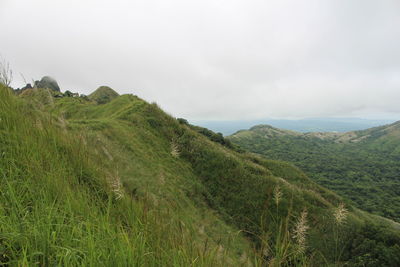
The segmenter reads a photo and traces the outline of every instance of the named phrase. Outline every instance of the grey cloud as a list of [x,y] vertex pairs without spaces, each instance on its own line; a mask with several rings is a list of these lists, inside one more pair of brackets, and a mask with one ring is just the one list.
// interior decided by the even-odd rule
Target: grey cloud
[[[88,93],[103,84],[111,86],[120,93],[133,93],[150,101],[155,101],[171,114],[192,119],[254,119],[270,117],[306,117],[368,115],[379,114],[400,114],[400,106],[396,102],[400,95],[400,2],[393,0],[374,1],[370,0],[345,1],[341,0],[321,1],[317,0],[291,1],[287,0],[265,1],[215,1],[154,0],[130,1],[126,0],[102,1],[89,0],[85,1],[16,0],[0,2],[0,24],[3,36],[0,48],[0,53],[9,60],[15,71],[36,79],[46,75],[55,76],[61,88]],[[16,76],[15,86],[21,86],[21,80]]]

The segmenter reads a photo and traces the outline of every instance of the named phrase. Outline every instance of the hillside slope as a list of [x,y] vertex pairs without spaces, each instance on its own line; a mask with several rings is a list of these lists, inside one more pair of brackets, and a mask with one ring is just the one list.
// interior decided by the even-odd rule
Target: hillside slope
[[357,210],[330,191],[314,183],[300,170],[284,162],[269,160],[233,149],[219,137],[170,117],[154,104],[149,104],[134,95],[123,95],[103,104],[81,98],[67,97],[54,99],[46,90],[34,90],[19,99],[12,95],[5,88],[1,88],[0,106],[1,116],[0,140],[4,152],[0,160],[2,175],[0,222],[2,263],[52,265],[56,264],[73,265],[108,265],[116,262],[120,265],[159,266],[215,266],[222,265],[321,266],[330,263],[354,265],[378,263],[382,266],[397,266],[400,262],[400,238],[396,224]]
[[277,129],[267,125],[256,126],[246,131],[240,131],[231,136],[229,140],[249,150],[263,155],[269,158],[289,161],[304,170],[314,180],[352,201],[356,206],[367,211],[400,221],[400,162],[400,121],[389,125],[358,131],[343,133],[301,133]]
[[[248,242],[238,234],[236,230],[225,223],[202,203],[191,201],[179,187],[168,186],[172,171],[175,183],[191,171],[186,166],[178,163],[167,153],[158,155],[156,139],[143,133],[128,133],[122,128],[113,136],[121,138],[125,133],[139,141],[141,137],[147,140],[131,147],[123,143],[113,144],[106,136],[117,129],[101,132],[112,121],[88,120],[69,124],[63,117],[51,116],[45,109],[55,107],[55,99],[46,91],[35,90],[19,100],[4,88],[0,86],[0,182],[0,265],[21,266],[51,266],[55,265],[74,266],[207,266],[237,265],[245,264],[252,252]],[[129,186],[131,177],[144,183],[139,191]],[[197,184],[190,184],[185,189],[190,191]],[[135,159],[128,157],[129,153],[137,153]],[[145,187],[156,181],[151,190]],[[118,167],[129,163],[129,168]],[[92,108],[96,105],[87,102]],[[123,183],[128,185],[125,190]]]

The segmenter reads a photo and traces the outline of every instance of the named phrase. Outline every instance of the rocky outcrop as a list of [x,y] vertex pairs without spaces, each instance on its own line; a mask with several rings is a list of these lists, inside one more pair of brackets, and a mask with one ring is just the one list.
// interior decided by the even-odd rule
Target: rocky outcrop
[[50,89],[55,91],[60,92],[60,88],[56,80],[51,77],[47,76],[44,76],[40,81],[35,81],[35,86],[33,87],[40,88],[45,88]]

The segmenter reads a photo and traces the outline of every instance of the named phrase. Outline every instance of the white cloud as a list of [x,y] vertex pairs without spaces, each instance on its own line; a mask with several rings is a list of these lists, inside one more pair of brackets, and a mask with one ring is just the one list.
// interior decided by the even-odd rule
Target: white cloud
[[[63,89],[88,93],[103,84],[109,85],[121,93],[133,93],[150,101],[156,101],[166,110],[174,115],[194,119],[252,119],[270,117],[302,117],[345,116],[373,110],[377,113],[400,113],[400,106],[396,102],[400,95],[400,2],[396,0],[373,1],[367,0],[348,1],[342,0],[321,1],[315,0],[291,1],[287,0],[265,1],[178,1],[144,0],[140,1],[116,0],[111,1],[13,0],[0,1],[0,25],[2,29],[0,52],[13,66],[14,71],[23,73],[26,78],[39,78],[45,75],[50,75],[56,78]],[[21,79],[16,77],[15,86],[21,86]]]

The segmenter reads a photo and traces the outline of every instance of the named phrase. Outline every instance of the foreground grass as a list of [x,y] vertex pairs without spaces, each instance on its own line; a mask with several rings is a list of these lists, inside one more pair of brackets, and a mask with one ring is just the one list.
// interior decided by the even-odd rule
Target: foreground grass
[[110,177],[119,177],[112,169],[107,169],[106,158],[94,155],[87,147],[85,138],[57,126],[53,118],[44,114],[13,96],[6,88],[2,87],[0,93],[0,265],[30,266],[34,265],[45,266],[56,265],[79,266],[214,266],[232,264],[236,262],[211,243],[200,248],[195,241],[195,230],[182,221],[167,215],[176,211],[172,208],[156,209],[153,200],[145,195],[135,200],[121,188],[115,188],[116,179],[110,181]]

